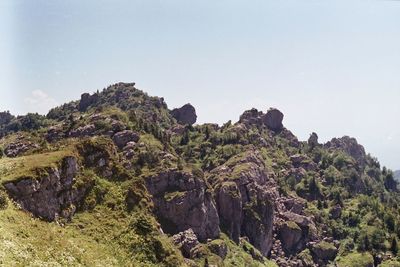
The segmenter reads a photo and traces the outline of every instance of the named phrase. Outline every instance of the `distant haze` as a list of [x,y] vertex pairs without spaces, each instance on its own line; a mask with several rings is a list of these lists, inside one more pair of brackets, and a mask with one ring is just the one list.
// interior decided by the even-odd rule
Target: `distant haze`
[[50,107],[78,98],[82,92],[91,92],[118,81],[136,81],[137,87],[153,95],[164,96],[170,108],[191,102],[197,109],[199,123],[208,122],[222,123],[230,119],[236,121],[244,110],[253,107],[265,110],[272,106],[280,109],[285,115],[284,125],[304,141],[313,130],[318,133],[322,141],[345,135],[355,136],[373,156],[378,157],[382,164],[394,169],[400,169],[400,48],[400,1],[319,1],[315,0],[251,1],[220,0],[187,1],[181,0],[161,1],[143,0],[139,1],[105,0],[80,1],[76,0],[36,0],[1,0],[0,5],[0,110],[9,110],[15,114],[34,112],[46,113]]

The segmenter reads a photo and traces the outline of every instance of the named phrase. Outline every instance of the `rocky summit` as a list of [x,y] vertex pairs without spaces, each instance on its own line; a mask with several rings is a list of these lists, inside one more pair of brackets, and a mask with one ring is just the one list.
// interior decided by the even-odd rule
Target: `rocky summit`
[[135,87],[135,83],[118,83],[93,93],[83,93],[81,99],[54,108],[45,116],[34,114],[15,116],[6,111],[0,114],[0,266],[7,266],[276,266],[337,266],[341,267],[376,266],[400,266],[398,241],[400,237],[400,194],[396,174],[384,167],[359,144],[355,138],[345,136],[322,143],[314,131],[306,141],[299,140],[285,125],[283,113],[276,108],[245,110],[236,123],[214,124],[196,124],[197,117],[195,108],[190,104],[170,110],[163,98],[150,96]]

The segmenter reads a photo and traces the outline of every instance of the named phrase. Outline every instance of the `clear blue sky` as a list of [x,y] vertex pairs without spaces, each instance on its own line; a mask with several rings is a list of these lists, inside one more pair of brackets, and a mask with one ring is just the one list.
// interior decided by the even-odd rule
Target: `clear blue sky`
[[81,93],[102,88],[117,81],[136,82],[138,87],[153,95],[164,96],[170,108],[190,102],[197,108],[200,122],[224,122],[230,119],[236,121],[243,110],[253,107],[265,110],[272,106],[281,109],[285,114],[285,125],[304,141],[313,130],[325,141],[336,136],[350,135],[355,137],[385,165],[400,170],[400,1],[368,0],[291,0],[267,1],[203,0],[199,1],[177,0],[165,1],[79,0],[1,0],[0,5],[0,109],[19,114],[35,111],[45,113],[51,106],[79,98]]

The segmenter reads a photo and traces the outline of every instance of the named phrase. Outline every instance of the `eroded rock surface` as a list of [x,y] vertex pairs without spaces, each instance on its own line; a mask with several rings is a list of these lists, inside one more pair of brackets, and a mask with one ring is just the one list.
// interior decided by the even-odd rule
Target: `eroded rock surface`
[[10,195],[16,202],[20,204],[22,208],[30,212],[34,215],[50,221],[56,220],[60,217],[70,219],[85,196],[88,189],[91,185],[87,184],[79,188],[73,188],[74,180],[79,171],[79,167],[75,157],[67,157],[63,159],[60,168],[49,168],[46,174],[41,175],[36,178],[23,178],[18,181],[6,183],[4,186]]
[[219,219],[213,198],[210,191],[208,189],[204,180],[189,173],[175,170],[169,170],[146,178],[146,186],[150,194],[152,194],[155,207],[155,212],[160,221],[164,231],[174,234],[184,231],[191,228],[200,240],[205,240],[208,238],[217,238],[220,232],[219,225]]
[[274,213],[274,209],[273,200],[278,194],[269,182],[274,182],[269,179],[265,170],[265,166],[258,151],[254,150],[250,150],[239,156],[236,159],[212,170],[208,180],[213,186],[217,196],[217,200],[218,212],[221,219],[221,226],[228,234],[231,238],[237,242],[240,236],[247,236],[250,242],[265,255],[269,254],[272,244],[272,233]]
[[194,233],[192,229],[188,229],[173,236],[172,239],[174,244],[181,250],[183,255],[188,258],[192,258],[194,257],[193,253],[193,249],[198,245],[200,244],[195,233]]
[[130,142],[138,142],[140,137],[136,132],[129,130],[125,130],[120,132],[119,132],[114,135],[113,138],[114,143],[120,148],[122,149],[123,148]]
[[18,137],[16,141],[9,144],[5,149],[5,154],[9,157],[16,157],[21,155],[29,150],[39,148],[39,145],[35,143],[25,139],[21,136],[22,137]]
[[270,108],[263,118],[263,121],[268,128],[274,131],[279,131],[283,129],[283,123],[282,125],[283,118],[284,116],[282,112],[277,109],[273,108]]
[[329,149],[338,149],[342,150],[348,154],[355,159],[360,166],[365,166],[366,160],[366,153],[364,148],[362,145],[358,144],[357,140],[348,136],[345,136],[341,138],[333,138],[331,141],[327,142],[324,146]]

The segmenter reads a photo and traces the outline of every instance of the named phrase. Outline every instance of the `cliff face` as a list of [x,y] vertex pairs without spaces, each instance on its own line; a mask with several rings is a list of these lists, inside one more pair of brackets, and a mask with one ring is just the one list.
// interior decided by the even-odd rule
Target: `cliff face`
[[57,220],[59,218],[71,219],[76,211],[77,206],[79,206],[88,190],[92,186],[90,183],[84,184],[78,188],[74,188],[74,178],[78,175],[79,169],[77,159],[73,157],[65,157],[62,161],[59,167],[50,167],[34,178],[27,178],[21,177],[19,181],[8,182],[3,185],[9,194],[23,209],[28,211],[38,217],[51,221]]
[[[299,141],[293,133],[284,127],[284,115],[274,107],[265,112],[252,109],[244,112],[237,123],[193,125],[196,120],[195,108],[188,104],[179,109],[169,110],[163,98],[151,97],[129,84],[119,83],[94,94],[83,94],[80,100],[55,108],[45,117],[34,115],[15,117],[6,112],[0,114],[1,146],[6,153],[0,161],[0,180],[8,197],[0,193],[1,212],[10,212],[18,207],[46,221],[56,221],[89,243],[84,248],[88,251],[105,246],[119,253],[117,261],[107,261],[108,265],[204,266],[208,264],[220,266],[270,266],[274,262],[280,266],[326,266],[332,263],[342,266],[361,266],[349,264],[349,259],[358,257],[360,252],[366,260],[372,258],[375,263],[396,260],[400,216],[397,204],[400,198],[393,173],[381,167],[377,160],[368,155],[356,139],[348,137],[335,138],[325,144],[319,144],[317,133],[312,133],[308,142]],[[45,259],[39,253],[28,255],[33,260]],[[71,259],[82,257],[71,251]],[[36,241],[36,250],[45,249]]]

